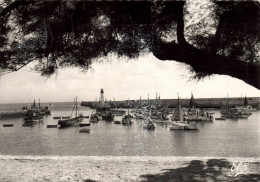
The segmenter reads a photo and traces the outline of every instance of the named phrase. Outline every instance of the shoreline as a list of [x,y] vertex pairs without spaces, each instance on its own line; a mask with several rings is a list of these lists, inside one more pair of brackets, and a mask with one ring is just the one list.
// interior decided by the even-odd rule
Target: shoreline
[[216,159],[220,159],[233,160],[237,161],[242,160],[249,162],[260,162],[260,157],[224,157],[226,156],[221,157],[211,156],[206,156],[200,157],[202,156],[115,156],[111,155],[105,156],[92,156],[64,155],[4,155],[0,154],[0,160],[11,159],[16,159],[35,160],[46,159],[53,160],[57,159],[58,160],[69,160],[67,159],[76,160],[85,160],[89,159],[96,160],[105,160],[103,159],[110,160],[114,160],[118,159],[123,160],[128,160],[130,159],[134,161],[145,161],[153,159],[153,160],[170,161],[168,160],[175,161],[179,161],[200,160],[208,160],[213,158]]
[[[0,181],[114,181],[184,181],[213,181],[219,180],[230,181],[260,181],[260,157],[200,157],[190,156],[186,157],[164,156],[159,156],[155,157],[151,156],[22,156],[0,155]],[[248,168],[236,176],[231,169],[233,162],[240,163],[243,165],[248,164]]]

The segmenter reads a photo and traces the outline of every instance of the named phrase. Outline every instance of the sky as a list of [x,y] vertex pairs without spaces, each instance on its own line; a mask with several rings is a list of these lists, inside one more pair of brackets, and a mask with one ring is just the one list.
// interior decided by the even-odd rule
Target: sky
[[0,103],[26,103],[31,102],[35,99],[39,99],[43,102],[65,102],[69,101],[73,102],[73,98],[78,97],[78,101],[93,101],[99,98],[100,89],[103,87],[107,100],[114,100],[140,99],[138,98],[147,99],[149,94],[150,99],[156,98],[156,91],[161,99],[172,99],[177,98],[177,92],[183,98],[190,98],[192,91],[195,98],[207,98],[232,97],[256,97],[260,96],[260,91],[240,80],[227,76],[214,75],[201,81],[191,80],[192,74],[188,71],[188,66],[174,61],[161,61],[150,54],[141,57],[136,60],[131,60],[123,59],[119,60],[114,58],[109,62],[96,62],[92,64],[92,70],[84,72],[77,68],[63,69],[49,78],[43,77],[38,73],[31,70],[32,64],[16,72],[5,75],[0,78]]

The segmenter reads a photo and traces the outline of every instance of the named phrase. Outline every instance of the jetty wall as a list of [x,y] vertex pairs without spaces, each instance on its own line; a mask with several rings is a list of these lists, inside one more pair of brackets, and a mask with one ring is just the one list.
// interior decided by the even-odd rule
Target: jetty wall
[[0,114],[0,119],[6,119],[13,118],[22,117],[26,115],[27,111],[28,110],[17,110],[13,111],[1,111]]
[[[195,98],[195,100],[199,106],[199,107],[204,108],[220,108],[226,103],[227,99],[228,98]],[[140,100],[124,100],[122,101],[108,101],[108,105],[117,107],[126,108],[129,106],[132,108],[136,107],[136,106],[140,105]],[[141,101],[142,105],[144,105],[149,102],[150,103],[161,103],[161,105],[165,106],[165,105],[171,108],[174,108],[177,102],[177,99],[161,99],[156,101],[155,99],[152,99],[148,100],[143,100]],[[238,97],[234,98],[229,98],[229,102],[231,106],[239,106],[243,105],[244,102],[244,98]],[[249,105],[250,105],[254,107],[259,107],[260,101],[260,97],[249,97],[247,98]],[[98,103],[91,101],[84,101],[80,104],[83,106],[89,107],[93,107],[93,106]],[[189,107],[190,99],[181,99],[181,105],[184,107]]]

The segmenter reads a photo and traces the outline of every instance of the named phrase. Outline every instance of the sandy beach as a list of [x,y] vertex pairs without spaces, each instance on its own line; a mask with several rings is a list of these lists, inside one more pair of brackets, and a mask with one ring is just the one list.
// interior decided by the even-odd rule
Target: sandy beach
[[115,182],[120,181],[208,181],[260,181],[260,158],[226,158],[204,157],[151,157],[147,156],[143,157],[136,156],[132,157],[128,156],[116,157],[118,156],[63,156],[12,156],[0,155],[0,181],[4,182],[25,181],[95,181],[111,181]]

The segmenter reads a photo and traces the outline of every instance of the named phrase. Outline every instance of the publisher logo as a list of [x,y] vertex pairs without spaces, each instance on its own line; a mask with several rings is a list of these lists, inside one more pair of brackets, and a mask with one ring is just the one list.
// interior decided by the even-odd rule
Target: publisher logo
[[249,166],[248,162],[241,161],[239,162],[233,162],[232,164],[231,171],[234,177],[238,176],[238,175],[242,174],[246,171],[247,171]]

